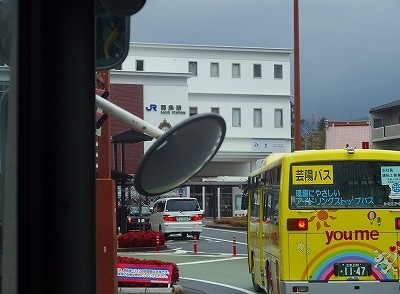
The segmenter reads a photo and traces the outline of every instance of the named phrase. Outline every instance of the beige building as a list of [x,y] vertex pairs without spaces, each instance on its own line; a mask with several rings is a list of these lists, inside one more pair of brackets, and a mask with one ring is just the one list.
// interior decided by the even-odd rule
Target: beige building
[[341,148],[345,148],[347,143],[349,147],[360,148],[382,149],[393,150],[400,150],[400,100],[395,100],[395,101],[371,108],[369,112],[369,121],[353,121],[349,122],[343,121],[326,121],[325,125],[326,129],[325,149]]
[[326,129],[325,148],[328,149],[344,148],[348,147],[355,148],[359,149],[364,148],[364,149],[369,148],[370,126],[369,121],[326,121],[325,124]]

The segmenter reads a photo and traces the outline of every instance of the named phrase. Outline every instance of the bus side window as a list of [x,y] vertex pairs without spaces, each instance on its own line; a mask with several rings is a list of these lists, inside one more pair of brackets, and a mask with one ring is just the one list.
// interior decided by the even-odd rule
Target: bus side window
[[279,207],[279,186],[277,187],[275,186],[272,190],[271,205],[272,209],[271,214],[271,220],[277,223],[278,223]]
[[[259,217],[260,198],[259,195],[258,190],[253,188],[251,192],[251,217],[256,218],[258,219]],[[250,193],[249,194],[250,196]]]
[[278,222],[279,206],[279,189],[273,188],[271,187],[265,190],[265,197],[264,216],[264,220],[270,221],[276,223]]
[[264,192],[264,208],[263,213],[264,211],[263,220],[265,221],[269,221],[271,220],[270,217],[271,212],[270,199],[269,189],[265,189]]

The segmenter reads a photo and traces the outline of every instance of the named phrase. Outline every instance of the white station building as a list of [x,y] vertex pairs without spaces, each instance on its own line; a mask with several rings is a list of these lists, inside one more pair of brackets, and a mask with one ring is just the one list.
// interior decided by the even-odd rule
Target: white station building
[[[211,209],[218,216],[230,216],[240,214],[241,192],[237,185],[246,181],[248,174],[257,167],[266,156],[273,152],[291,152],[291,78],[289,58],[293,51],[289,49],[281,49],[216,46],[139,43],[131,43],[127,58],[119,68],[111,71],[111,84],[115,87],[119,84],[130,84],[143,85],[143,119],[150,124],[166,129],[195,114],[211,112],[219,113],[225,120],[227,127],[225,139],[220,149],[211,162],[183,187],[171,193],[198,198],[209,217]],[[144,151],[150,146],[151,142],[145,142]]]

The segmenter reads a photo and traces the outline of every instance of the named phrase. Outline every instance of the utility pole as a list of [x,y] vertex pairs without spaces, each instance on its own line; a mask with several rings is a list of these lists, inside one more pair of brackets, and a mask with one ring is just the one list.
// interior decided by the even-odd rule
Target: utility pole
[[294,142],[295,150],[301,150],[301,122],[300,101],[300,69],[299,46],[299,11],[298,4],[299,0],[294,0]]
[[[111,149],[110,136],[110,117],[103,124],[101,128],[101,135],[98,139],[98,174],[96,182],[96,289],[96,294],[116,294],[118,289],[116,255],[117,257],[116,230],[116,212],[115,189],[115,184],[111,177],[111,166],[110,153]],[[110,74],[108,70],[97,73],[98,78],[103,85],[103,90],[110,92]]]

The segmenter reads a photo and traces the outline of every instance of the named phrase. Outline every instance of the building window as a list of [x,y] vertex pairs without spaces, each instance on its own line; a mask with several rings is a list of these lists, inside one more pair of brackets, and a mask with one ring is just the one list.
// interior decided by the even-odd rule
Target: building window
[[253,112],[253,123],[254,127],[262,127],[262,109],[261,109],[257,108],[259,109],[254,109]]
[[189,61],[189,72],[193,73],[196,77],[197,75],[197,62],[191,61]]
[[261,78],[262,76],[262,71],[261,64],[253,64],[253,77],[256,78]]
[[275,125],[276,128],[280,128],[283,127],[283,110],[281,109],[275,109],[274,117]]
[[277,79],[282,79],[283,77],[283,72],[282,65],[278,64],[275,64],[274,67],[274,78]]
[[136,60],[136,71],[143,71],[144,69],[144,60]]
[[239,108],[232,108],[232,126],[235,127],[240,127],[241,125],[241,109]]
[[192,116],[198,114],[198,108],[196,107],[189,107],[189,115]]
[[219,107],[211,107],[211,111],[212,113],[216,113],[219,114],[220,112],[220,111]]
[[232,78],[240,78],[240,64],[238,63],[233,63],[232,66]]
[[219,77],[219,64],[217,63],[211,63],[210,68],[210,76],[213,77]]
[[379,128],[383,127],[383,120],[379,118],[374,118],[373,121],[373,128]]

